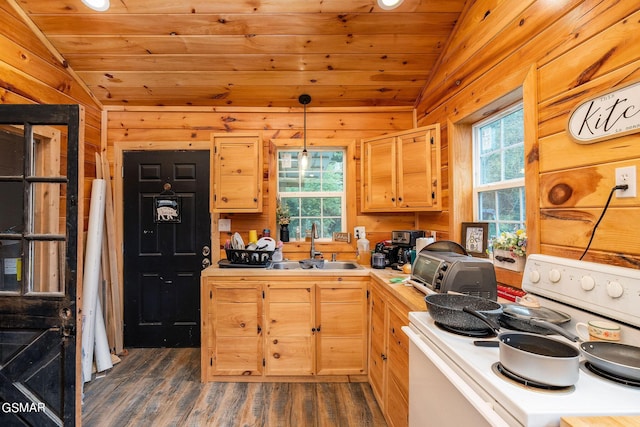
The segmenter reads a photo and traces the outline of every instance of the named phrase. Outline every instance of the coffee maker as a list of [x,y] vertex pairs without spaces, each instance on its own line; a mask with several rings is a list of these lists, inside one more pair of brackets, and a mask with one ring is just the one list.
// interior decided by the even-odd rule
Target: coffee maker
[[403,265],[411,263],[411,251],[415,249],[417,239],[425,236],[425,232],[421,230],[397,230],[392,232],[391,244],[389,248],[389,266],[394,269],[401,270]]

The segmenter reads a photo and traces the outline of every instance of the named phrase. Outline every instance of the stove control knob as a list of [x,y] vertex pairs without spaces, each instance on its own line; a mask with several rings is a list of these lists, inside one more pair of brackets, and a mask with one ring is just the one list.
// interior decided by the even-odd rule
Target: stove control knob
[[583,276],[581,279],[581,288],[585,291],[589,291],[593,290],[595,286],[595,282],[592,276]]
[[538,270],[531,270],[529,274],[529,280],[533,283],[537,283],[539,282],[541,278],[540,273]]
[[552,283],[556,283],[560,281],[561,277],[561,276],[560,272],[556,269],[555,268],[549,271],[549,279]]
[[612,298],[618,298],[622,296],[624,292],[622,285],[618,282],[614,281],[612,281],[608,283],[607,287],[607,291],[608,295]]

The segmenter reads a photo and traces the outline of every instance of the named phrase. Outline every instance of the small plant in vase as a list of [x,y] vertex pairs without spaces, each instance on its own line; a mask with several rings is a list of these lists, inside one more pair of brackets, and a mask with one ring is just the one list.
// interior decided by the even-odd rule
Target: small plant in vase
[[280,226],[280,240],[283,242],[289,242],[289,233],[288,226],[290,222],[290,215],[289,211],[288,206],[282,203],[282,202],[279,196],[276,201],[276,215],[277,221]]
[[525,262],[527,241],[527,235],[524,230],[520,229],[515,232],[503,232],[497,237],[492,239],[492,243],[494,264],[505,269],[516,271],[523,271]]

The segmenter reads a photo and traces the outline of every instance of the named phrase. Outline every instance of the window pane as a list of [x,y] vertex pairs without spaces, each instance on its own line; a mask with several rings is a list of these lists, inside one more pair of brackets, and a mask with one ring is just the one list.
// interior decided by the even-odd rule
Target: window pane
[[482,155],[489,153],[500,148],[501,131],[499,122],[494,122],[480,128],[479,131],[480,139],[479,143],[480,153]]
[[521,144],[505,150],[504,153],[505,160],[504,161],[504,179],[506,180],[520,178],[524,177],[524,146],[525,145]]
[[480,184],[487,184],[499,182],[501,181],[501,166],[500,155],[499,151],[494,153],[486,156],[481,157],[481,179]]
[[341,199],[337,197],[331,197],[322,199],[323,205],[323,216],[327,217],[328,216],[340,216],[341,210]]
[[503,118],[504,130],[504,146],[506,147],[511,146],[517,144],[523,144],[524,140],[523,115],[523,110],[519,109]]
[[496,191],[488,191],[479,193],[479,220],[482,221],[494,221],[497,219],[496,204]]
[[519,221],[521,216],[521,212],[520,199],[519,195],[520,193],[518,188],[511,189],[506,189],[498,192],[499,219],[502,221]]

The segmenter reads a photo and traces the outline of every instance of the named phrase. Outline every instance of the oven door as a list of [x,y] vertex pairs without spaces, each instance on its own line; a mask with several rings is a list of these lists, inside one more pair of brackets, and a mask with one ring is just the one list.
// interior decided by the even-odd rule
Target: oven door
[[495,403],[488,395],[477,387],[473,388],[469,385],[472,380],[443,357],[439,355],[436,347],[417,331],[411,327],[403,326],[403,330],[410,340],[409,355],[409,427],[418,427],[432,425],[441,427],[476,426],[499,426],[520,425],[517,421],[502,410]]

